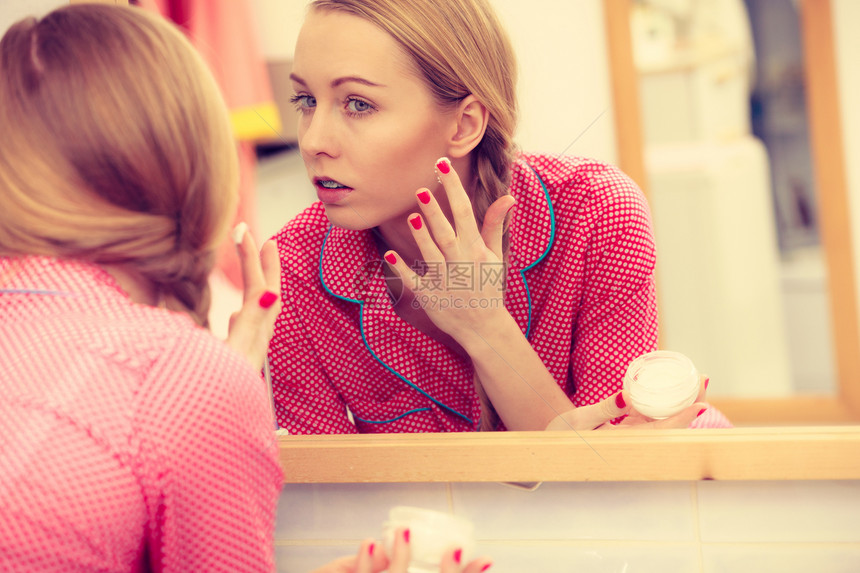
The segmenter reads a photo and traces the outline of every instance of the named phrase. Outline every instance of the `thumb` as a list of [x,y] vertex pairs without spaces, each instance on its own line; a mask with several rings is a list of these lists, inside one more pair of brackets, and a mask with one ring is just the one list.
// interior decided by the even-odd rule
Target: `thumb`
[[628,413],[630,409],[628,397],[622,390],[595,404],[575,408],[557,416],[547,425],[546,430],[592,430],[613,419]]
[[490,205],[485,214],[481,234],[482,238],[489,249],[495,253],[497,257],[502,258],[502,240],[504,232],[504,225],[506,217],[516,202],[516,199],[510,195],[504,195]]

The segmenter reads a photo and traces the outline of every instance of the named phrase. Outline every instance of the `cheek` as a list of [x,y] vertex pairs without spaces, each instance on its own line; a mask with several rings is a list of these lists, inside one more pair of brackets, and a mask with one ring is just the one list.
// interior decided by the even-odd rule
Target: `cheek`
[[362,151],[366,165],[376,173],[390,179],[392,183],[408,189],[407,193],[412,193],[419,188],[430,186],[436,183],[436,178],[434,168],[436,160],[443,154],[445,148],[435,126],[419,126],[401,127],[390,130],[376,139],[372,144],[364,146]]

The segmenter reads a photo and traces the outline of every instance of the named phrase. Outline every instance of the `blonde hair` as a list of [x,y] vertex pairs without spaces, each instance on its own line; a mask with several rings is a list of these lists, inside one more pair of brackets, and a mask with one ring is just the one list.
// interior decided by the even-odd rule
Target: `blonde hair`
[[212,76],[185,36],[167,21],[136,8],[87,4],[62,7],[39,20],[31,18],[16,23],[0,41],[0,126],[0,256],[46,255],[87,260],[97,264],[123,265],[155,284],[168,308],[189,313],[200,325],[206,325],[209,305],[208,277],[213,267],[216,247],[225,235],[238,199],[238,165],[226,107]]
[[[517,119],[516,79],[517,75],[515,55],[506,32],[488,2],[483,0],[315,0],[310,5],[311,10],[339,11],[359,17],[374,24],[392,37],[412,59],[423,81],[443,109],[452,107],[469,95],[473,95],[488,109],[489,121],[484,137],[471,154],[475,180],[469,188],[474,213],[480,227],[488,207],[496,200],[509,192],[511,165],[517,150],[513,140]],[[477,376],[475,386],[482,405],[481,430],[496,429],[498,418]],[[503,241],[507,249],[507,230]]]

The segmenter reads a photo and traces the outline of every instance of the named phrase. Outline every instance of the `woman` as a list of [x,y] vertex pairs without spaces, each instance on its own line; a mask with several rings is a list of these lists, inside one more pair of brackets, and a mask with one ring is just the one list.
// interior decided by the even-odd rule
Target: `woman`
[[[281,480],[268,397],[260,372],[272,324],[279,310],[277,254],[272,243],[264,247],[260,258],[249,234],[237,237],[245,282],[245,303],[233,321],[227,345],[205,331],[209,302],[207,280],[237,202],[237,161],[225,105],[209,72],[181,33],[162,20],[133,8],[77,4],[13,25],[0,44],[0,325],[0,570],[53,572],[138,571],[273,571],[273,526]],[[381,571],[389,558],[368,539],[356,556],[323,567],[322,573]],[[404,538],[393,551],[390,571],[404,571],[409,548]],[[461,571],[452,548],[442,571]],[[473,573],[489,563],[485,558],[468,565]]]
[[[516,122],[514,55],[507,37],[486,0],[315,0],[298,38],[291,78],[299,111],[299,147],[320,201],[285,226],[276,236],[281,260],[283,305],[269,349],[279,423],[294,433],[470,431],[481,429],[541,430],[557,426],[588,430],[629,410],[620,391],[624,370],[634,358],[657,347],[657,316],[654,283],[654,246],[646,201],[634,183],[614,167],[579,158],[517,153],[512,139]],[[703,407],[686,410],[673,425],[686,426]]]

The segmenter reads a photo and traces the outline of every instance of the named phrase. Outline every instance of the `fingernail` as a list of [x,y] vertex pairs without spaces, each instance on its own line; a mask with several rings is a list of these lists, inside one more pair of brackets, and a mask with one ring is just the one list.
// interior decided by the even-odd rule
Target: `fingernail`
[[431,199],[430,192],[427,190],[421,190],[417,195],[418,198],[421,203],[427,205],[430,201],[430,197]]
[[405,529],[403,533],[403,537],[406,543],[409,543],[410,539],[410,531],[409,529]]
[[707,409],[708,408],[702,408],[698,413],[696,417],[700,417]]
[[278,299],[278,294],[271,291],[265,291],[261,296],[258,302],[259,306],[264,309],[270,308]]
[[450,171],[450,161],[447,157],[443,157],[438,160],[436,164],[436,168],[443,174],[448,174]]
[[368,552],[371,557],[373,556],[375,545],[374,543],[371,543],[368,548]]
[[623,398],[623,396],[621,392],[619,392],[616,396],[615,401],[616,405],[619,409],[623,409],[627,406]]
[[704,382],[704,386],[705,390],[707,390],[709,382],[709,378],[706,378]]
[[492,565],[492,563],[487,563],[481,568],[480,573],[482,573],[488,570]]
[[244,222],[239,222],[235,227],[232,232],[231,238],[236,245],[241,244],[245,234],[248,230],[248,225]]
[[418,215],[414,215],[414,216],[408,219],[408,220],[411,225],[415,230],[420,230],[422,226],[422,224],[421,217]]
[[458,564],[461,562],[462,554],[462,549],[458,549],[454,552],[453,556],[456,563]]
[[392,253],[386,253],[384,256],[385,259],[389,264],[394,265],[397,263],[397,259],[395,255]]

